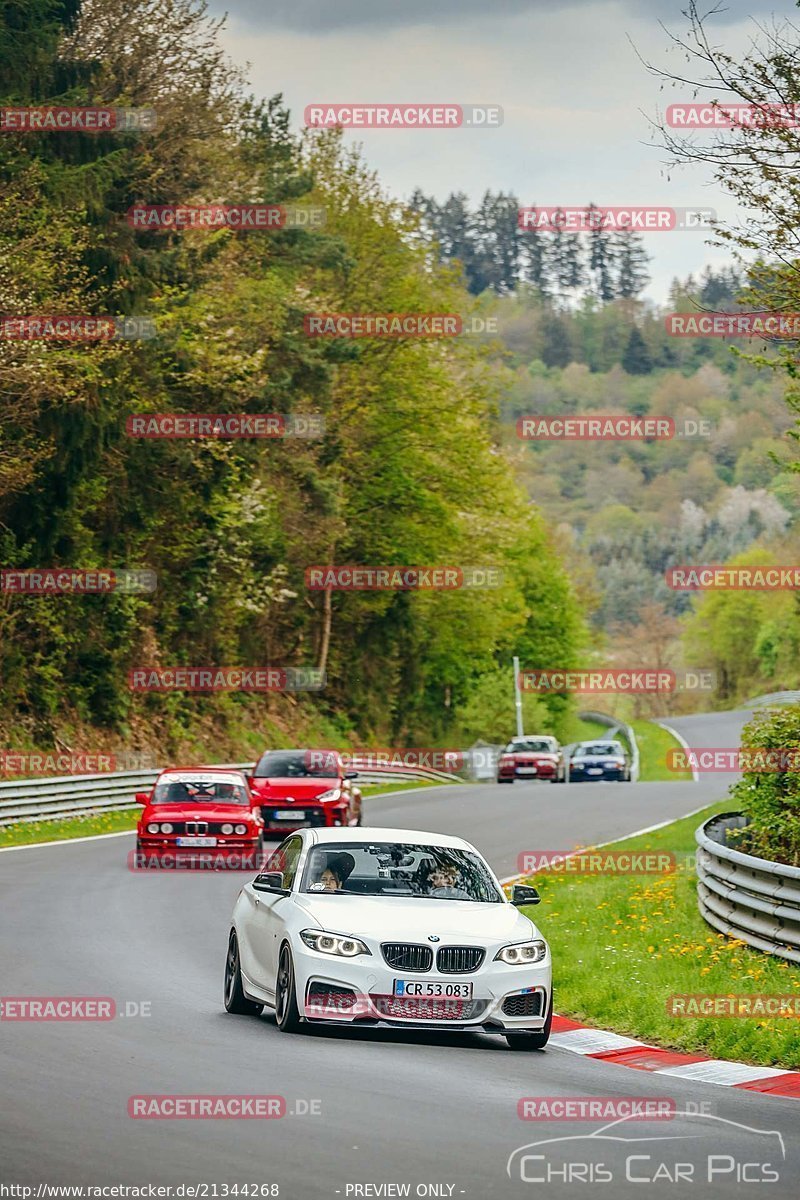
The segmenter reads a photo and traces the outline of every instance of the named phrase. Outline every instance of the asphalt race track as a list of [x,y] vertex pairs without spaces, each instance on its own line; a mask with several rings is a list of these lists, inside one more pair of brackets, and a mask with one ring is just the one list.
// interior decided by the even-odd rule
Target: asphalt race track
[[[210,1185],[278,1184],[280,1197],[294,1200],[405,1194],[384,1185],[410,1185],[410,1196],[587,1196],[593,1171],[597,1196],[639,1195],[647,1182],[625,1182],[631,1148],[619,1141],[585,1142],[594,1125],[522,1122],[516,1112],[522,1096],[639,1096],[673,1099],[690,1114],[705,1104],[712,1117],[627,1125],[624,1137],[638,1139],[633,1177],[648,1180],[660,1195],[683,1196],[798,1196],[800,1111],[797,1101],[638,1072],[552,1048],[537,1054],[513,1053],[502,1039],[479,1035],[333,1030],[295,1036],[279,1034],[272,1017],[229,1017],[222,1008],[222,975],[230,912],[242,875],[128,871],[131,835],[0,853],[2,995],[7,996],[109,996],[124,1011],[126,1003],[150,1004],[151,1016],[127,1015],[108,1022],[0,1022],[0,1059],[9,1109],[3,1113],[0,1152],[3,1181],[24,1185],[207,1184],[205,1196],[225,1195]],[[475,841],[502,877],[514,874],[519,851],[610,840],[693,811],[724,794],[726,778],[707,774],[694,784],[458,786],[373,799],[367,805],[367,824],[451,831]],[[169,1093],[282,1095],[288,1115],[276,1120],[133,1120],[126,1113],[130,1095]],[[522,1181],[518,1157],[507,1175],[508,1156],[527,1143],[579,1135],[569,1155],[587,1166],[585,1182],[552,1174],[549,1183]],[[735,745],[745,713],[680,719],[673,724],[692,745]],[[541,1179],[542,1159],[528,1159],[523,1168],[526,1180]],[[708,1156],[717,1154],[716,1172],[707,1182]],[[598,1161],[614,1181],[596,1177]]]

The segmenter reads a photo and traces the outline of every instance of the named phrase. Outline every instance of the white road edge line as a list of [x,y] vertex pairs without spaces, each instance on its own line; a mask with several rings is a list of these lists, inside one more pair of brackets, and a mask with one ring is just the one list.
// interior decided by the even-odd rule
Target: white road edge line
[[88,835],[84,837],[57,839],[52,841],[27,843],[17,846],[0,847],[0,853],[30,849],[64,845],[124,836],[130,836],[136,833],[136,829],[132,829],[100,835]]
[[[668,732],[678,741],[682,748],[688,752],[691,748],[681,734],[668,724],[661,720],[653,718],[652,723],[660,726]],[[696,767],[691,767],[693,782],[700,782],[700,776],[699,771]]]
[[[626,840],[656,831],[678,821],[683,820],[707,809],[711,805],[707,803],[680,816],[672,818],[605,842],[594,845],[592,849],[598,849],[613,845]],[[522,879],[529,878],[531,873],[521,873],[498,880],[503,887],[508,886]],[[585,851],[577,850],[564,857],[568,858],[576,857]]]

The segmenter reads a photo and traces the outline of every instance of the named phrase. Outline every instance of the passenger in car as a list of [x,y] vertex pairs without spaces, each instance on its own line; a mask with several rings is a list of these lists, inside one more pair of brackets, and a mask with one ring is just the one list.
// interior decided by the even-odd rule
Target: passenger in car
[[319,879],[326,891],[334,891],[341,890],[355,866],[355,859],[349,854],[342,854],[330,859]]
[[458,873],[456,867],[445,864],[434,868],[429,874],[428,879],[430,890],[428,894],[433,898],[454,899],[470,899],[468,893],[456,886]]

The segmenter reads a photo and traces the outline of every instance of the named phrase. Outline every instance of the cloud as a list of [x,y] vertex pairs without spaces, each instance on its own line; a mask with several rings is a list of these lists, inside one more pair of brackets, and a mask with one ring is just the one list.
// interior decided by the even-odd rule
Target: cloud
[[[561,0],[557,7],[553,0],[439,0],[433,5],[430,0],[339,0],[274,0],[268,5],[259,0],[214,0],[211,8],[218,13],[226,9],[236,23],[262,29],[289,30],[312,36],[348,30],[381,30],[420,26],[440,26],[468,21],[497,24],[504,19],[527,14],[552,14],[556,8],[593,10],[596,16],[609,7],[617,8],[624,14],[642,18],[645,3],[647,18],[675,23],[676,28],[686,21],[682,14],[689,0],[585,0]],[[752,16],[767,16],[776,9],[776,0],[719,0],[720,11],[714,17],[715,23],[738,23]],[[700,12],[713,10],[716,0],[700,0]]]

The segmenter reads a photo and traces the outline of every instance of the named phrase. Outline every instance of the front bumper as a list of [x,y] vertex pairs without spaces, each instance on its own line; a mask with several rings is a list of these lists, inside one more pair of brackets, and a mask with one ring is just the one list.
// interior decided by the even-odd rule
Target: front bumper
[[289,812],[292,806],[271,798],[269,802],[261,805],[261,812],[264,822],[264,832],[268,835],[282,836],[304,828],[345,827],[350,824],[346,806],[317,805],[313,801],[306,804],[298,803],[296,808],[304,813],[304,818],[297,820],[276,818],[276,812]]
[[517,766],[498,767],[498,780],[503,779],[533,780],[540,779],[549,780],[555,777],[557,764],[545,762],[536,765],[536,769]]
[[[375,954],[346,959],[320,953],[302,945],[292,947],[298,1004],[306,1020],[349,1024],[361,1023],[423,1028],[472,1029],[498,1032],[520,1030],[540,1030],[545,1023],[551,996],[552,963],[549,955],[540,963],[519,967],[491,961],[485,962],[477,971],[459,975],[446,975],[435,972],[405,972],[392,968]],[[424,982],[432,979],[443,984],[473,983],[472,1001],[448,997],[406,999],[394,996],[394,981],[399,978]],[[513,1009],[523,1009],[521,1015],[514,1015]]]
[[570,779],[574,782],[598,782],[607,781],[620,782],[625,780],[626,776],[626,768],[603,768],[601,774],[589,774],[585,769],[576,771],[574,767],[570,769]]

